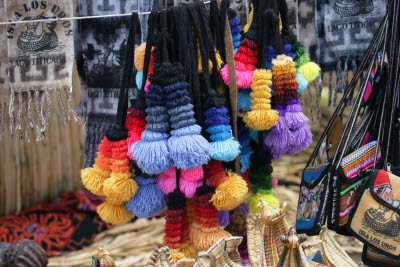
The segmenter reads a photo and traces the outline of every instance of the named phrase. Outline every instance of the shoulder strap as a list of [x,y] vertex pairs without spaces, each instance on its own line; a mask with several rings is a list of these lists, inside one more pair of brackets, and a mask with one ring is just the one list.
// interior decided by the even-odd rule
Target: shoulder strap
[[363,72],[366,65],[371,59],[371,56],[377,47],[380,42],[383,38],[384,33],[384,29],[387,20],[387,16],[385,16],[371,41],[359,67],[353,77],[348,86],[348,88],[345,92],[323,133],[320,138],[312,154],[309,159],[306,166],[308,166],[313,163],[318,154],[318,152],[334,121],[337,116],[343,112],[346,103],[348,103],[349,99],[352,95],[351,92],[353,91],[357,84],[362,72]]
[[123,75],[118,102],[117,119],[121,126],[125,126],[126,117],[128,106],[128,90],[132,77],[134,66],[134,55],[136,39],[136,36],[141,36],[141,30],[139,18],[136,12],[131,15],[130,27],[127,44],[124,65]]

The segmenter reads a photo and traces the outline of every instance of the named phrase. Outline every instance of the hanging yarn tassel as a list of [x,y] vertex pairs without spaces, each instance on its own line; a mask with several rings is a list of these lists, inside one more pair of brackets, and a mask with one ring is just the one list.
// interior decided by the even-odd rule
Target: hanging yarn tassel
[[[258,54],[257,34],[258,26],[255,20],[251,25],[249,30],[245,34],[243,39],[241,42],[237,52],[234,57],[235,59],[235,66],[237,82],[237,86],[241,88],[250,88],[252,79],[253,72],[255,71],[258,59],[257,60]],[[221,75],[225,84],[229,86],[229,78],[228,65],[225,65],[221,70]]]
[[[166,195],[167,194],[173,192],[176,188],[176,179],[175,168],[173,168],[172,171],[165,172],[159,175],[157,181],[157,183]],[[186,198],[192,198],[194,195],[196,190],[199,186],[198,184],[198,180],[190,180],[185,179],[183,175],[183,171],[181,171],[181,178],[179,184],[180,189],[184,194]],[[200,178],[199,180],[201,180],[201,176]]]
[[211,199],[212,202],[217,210],[230,210],[235,208],[243,202],[248,190],[246,182],[238,175],[229,170],[224,172],[222,165],[220,161],[212,161],[207,167],[209,177],[216,189],[214,194]]
[[279,206],[279,202],[273,194],[273,190],[274,184],[272,174],[273,170],[271,153],[267,150],[267,151],[260,150],[252,155],[252,163],[249,170],[249,176],[250,188],[253,194],[245,201],[249,206],[250,210],[254,213],[259,213],[263,210],[257,206],[261,197],[266,200],[271,205],[275,206]]
[[232,37],[234,50],[234,54],[236,54],[240,45],[241,35],[240,31],[241,31],[240,23],[240,19],[241,18],[237,17],[237,14],[233,9],[229,8],[228,11],[229,24],[230,26]]
[[168,146],[171,157],[176,167],[184,170],[196,168],[207,163],[212,152],[212,147],[204,137],[200,135],[201,127],[197,125],[194,116],[193,106],[187,89],[189,85],[185,82],[183,66],[177,62],[173,64],[167,63],[169,68],[166,68],[165,78],[169,77],[170,82],[166,81],[163,89],[167,99],[166,103],[170,117],[170,121],[172,129],[171,136],[168,141]]
[[111,141],[116,142],[111,151],[110,167],[111,171],[110,178],[105,180],[103,186],[103,190],[106,197],[106,202],[102,204],[97,208],[97,212],[104,221],[115,225],[124,224],[128,222],[133,217],[125,207],[124,202],[127,201],[134,196],[138,189],[138,185],[132,177],[130,162],[126,154],[127,148],[127,142],[128,132],[125,127],[114,127],[107,130],[106,137]]
[[103,187],[104,182],[110,176],[111,172],[111,162],[112,148],[114,144],[113,142],[104,137],[99,146],[99,152],[96,154],[98,155],[95,161],[96,162],[93,167],[87,168],[81,170],[81,176],[82,182],[86,189],[87,189],[92,193],[100,196],[104,196]]
[[168,170],[174,165],[168,150],[169,126],[169,118],[165,104],[165,100],[162,87],[163,85],[163,78],[165,78],[168,67],[163,64],[155,64],[154,69],[154,74],[150,74],[150,84],[148,87],[149,92],[146,93],[147,105],[146,113],[147,113],[145,130],[142,133],[141,140],[133,144],[131,149],[132,157],[136,160],[138,167],[146,173],[151,174],[158,174]]
[[305,49],[298,40],[296,42],[292,44],[291,52],[295,54],[296,56],[294,59],[296,63],[296,67],[298,70],[298,74],[302,75],[309,83],[313,82],[319,75],[319,73],[321,69],[317,64],[310,61],[309,55],[305,53]]
[[198,254],[197,250],[189,240],[189,223],[187,215],[186,202],[184,194],[178,188],[171,193],[170,192],[167,196],[166,225],[165,226],[165,238],[164,236],[165,245],[169,247],[171,252],[171,256],[174,260],[176,262],[184,258],[197,258]]
[[288,148],[292,142],[293,136],[292,132],[289,129],[286,123],[285,115],[286,111],[286,106],[282,105],[276,105],[275,110],[279,112],[279,118],[277,123],[270,131],[265,139],[265,144],[271,151],[274,160],[280,159],[283,155],[288,149]]
[[[258,53],[258,46],[256,42],[245,37],[241,42],[237,52],[235,56],[235,64],[237,83],[238,87],[243,88],[250,88],[251,80],[253,73],[256,68]],[[229,86],[229,78],[228,65],[225,65],[221,70],[221,75],[223,79],[225,84]]]
[[211,158],[217,160],[224,161],[228,162],[233,160],[239,155],[240,151],[240,145],[238,141],[233,137],[232,133],[232,129],[229,124],[230,118],[227,113],[228,113],[228,109],[224,106],[224,102],[218,96],[215,90],[209,89],[207,99],[205,106],[206,111],[204,113],[206,117],[205,124],[208,125],[207,131],[210,135],[212,150]]
[[299,85],[298,88],[297,92],[300,93],[302,93],[308,86],[308,82],[301,74],[297,73],[297,75],[296,80]]
[[151,177],[135,177],[136,182],[139,186],[137,193],[128,201],[125,204],[128,210],[132,215],[136,215],[140,218],[147,217],[152,217],[158,215],[165,208],[165,204],[164,193],[160,187],[156,183],[156,179]]
[[[198,255],[198,251],[189,239],[189,222],[187,214],[187,210],[185,197],[178,187],[172,192],[167,195],[167,203],[165,232],[165,236],[164,240],[166,245],[171,249],[171,256],[176,262],[184,258],[190,258],[195,259]],[[176,184],[179,184],[180,176],[180,169],[176,173]]]
[[206,185],[203,185],[197,189],[193,199],[194,216],[194,220],[191,226],[190,231],[190,239],[198,250],[202,250],[206,251],[219,240],[224,237],[230,237],[231,235],[227,232],[219,228],[218,216],[218,212],[210,201],[214,192],[214,188]]
[[319,75],[319,73],[321,70],[321,69],[316,63],[312,62],[309,62],[299,67],[298,70],[299,74],[300,74],[310,83],[314,81]]
[[251,111],[247,112],[247,113],[243,119],[247,127],[251,128],[256,131],[268,130],[276,124],[278,119],[278,115],[276,111],[271,109],[271,91],[270,87],[272,84],[272,74],[270,70],[257,69],[254,72],[252,79],[252,83],[251,87],[252,91],[251,95],[252,99]]

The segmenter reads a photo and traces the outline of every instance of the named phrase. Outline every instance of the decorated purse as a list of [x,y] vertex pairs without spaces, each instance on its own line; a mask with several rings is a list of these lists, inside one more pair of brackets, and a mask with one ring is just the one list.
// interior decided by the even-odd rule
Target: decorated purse
[[[365,171],[373,167],[377,143],[370,135],[367,130],[376,111],[377,110],[366,106],[355,131],[356,122],[361,112],[362,103],[362,99],[368,84],[368,80],[364,80],[361,85],[357,97],[345,126],[343,133],[338,146],[340,148],[336,152],[333,158],[332,177],[330,201],[331,205],[327,225],[329,229],[333,230],[342,235],[349,235],[346,227],[355,202],[360,194],[366,176]],[[371,73],[374,62],[370,61],[368,73]],[[380,159],[381,153],[379,148],[377,160]],[[358,147],[354,152],[354,146]],[[353,151],[349,155],[349,151]]]
[[313,166],[307,166],[304,170],[301,183],[296,222],[296,229],[298,233],[305,233],[308,235],[317,235],[325,223],[326,215],[327,199],[329,191],[329,187],[330,175],[329,171],[330,163],[325,163]]
[[[332,192],[332,212],[329,217],[328,221],[330,222],[330,228],[340,234],[344,235],[348,235],[347,228],[347,224],[355,203],[361,192],[362,187],[366,178],[365,171],[372,168],[373,164],[375,151],[377,143],[375,140],[366,144],[347,156],[341,161],[338,169],[333,177]],[[379,146],[377,159],[379,160],[381,156],[381,151]]]
[[396,260],[400,260],[400,177],[383,170],[375,170],[370,176],[368,181],[362,189],[362,194],[357,202],[353,212],[350,217],[350,222],[348,226],[349,232],[365,244],[376,252]]

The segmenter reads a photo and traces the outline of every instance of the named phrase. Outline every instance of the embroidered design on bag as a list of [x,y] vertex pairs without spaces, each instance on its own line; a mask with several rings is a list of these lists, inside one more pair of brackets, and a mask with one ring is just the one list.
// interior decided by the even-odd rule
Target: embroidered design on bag
[[297,216],[296,229],[308,228],[307,226],[314,224],[321,201],[321,194],[324,189],[324,184],[319,184],[313,188],[309,188],[302,186],[299,201]]
[[366,178],[366,177],[356,183],[352,184],[343,184],[341,187],[342,189],[340,193],[340,201],[339,222],[339,226],[341,226],[346,225],[349,219],[349,216],[354,207],[354,204],[361,191],[362,186]]
[[372,230],[375,234],[384,238],[389,238],[395,241],[400,242],[400,216],[392,210],[387,208],[382,205],[380,205],[377,209],[371,208],[364,213],[364,217],[362,221],[363,226]]
[[[373,141],[363,146],[355,151],[344,158],[340,164],[346,177],[349,178],[353,178],[357,176],[359,169],[364,170],[369,169],[373,164],[374,159],[375,149],[377,142]],[[377,160],[379,160],[381,156],[381,150],[379,146],[378,151],[378,155]]]

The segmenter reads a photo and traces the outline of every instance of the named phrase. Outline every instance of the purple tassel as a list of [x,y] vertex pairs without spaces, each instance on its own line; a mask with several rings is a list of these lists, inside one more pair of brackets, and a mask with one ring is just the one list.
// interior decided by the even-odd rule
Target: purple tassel
[[218,216],[219,225],[222,226],[226,226],[230,224],[229,211],[225,210],[221,210],[223,211],[219,211]]
[[286,125],[291,129],[297,129],[301,128],[307,124],[308,120],[308,119],[302,112],[302,108],[298,99],[294,99],[289,101],[288,101],[285,115]]
[[302,127],[303,128],[297,129],[292,131],[293,137],[293,141],[286,154],[291,155],[295,154],[309,147],[309,146],[312,142],[312,135],[310,126],[307,124]]
[[265,142],[266,146],[269,147],[273,155],[284,154],[287,150],[291,144],[293,136],[288,127],[286,123],[285,116],[286,109],[284,105],[278,105],[274,107],[279,113],[279,118],[277,123],[271,130],[266,137]]

